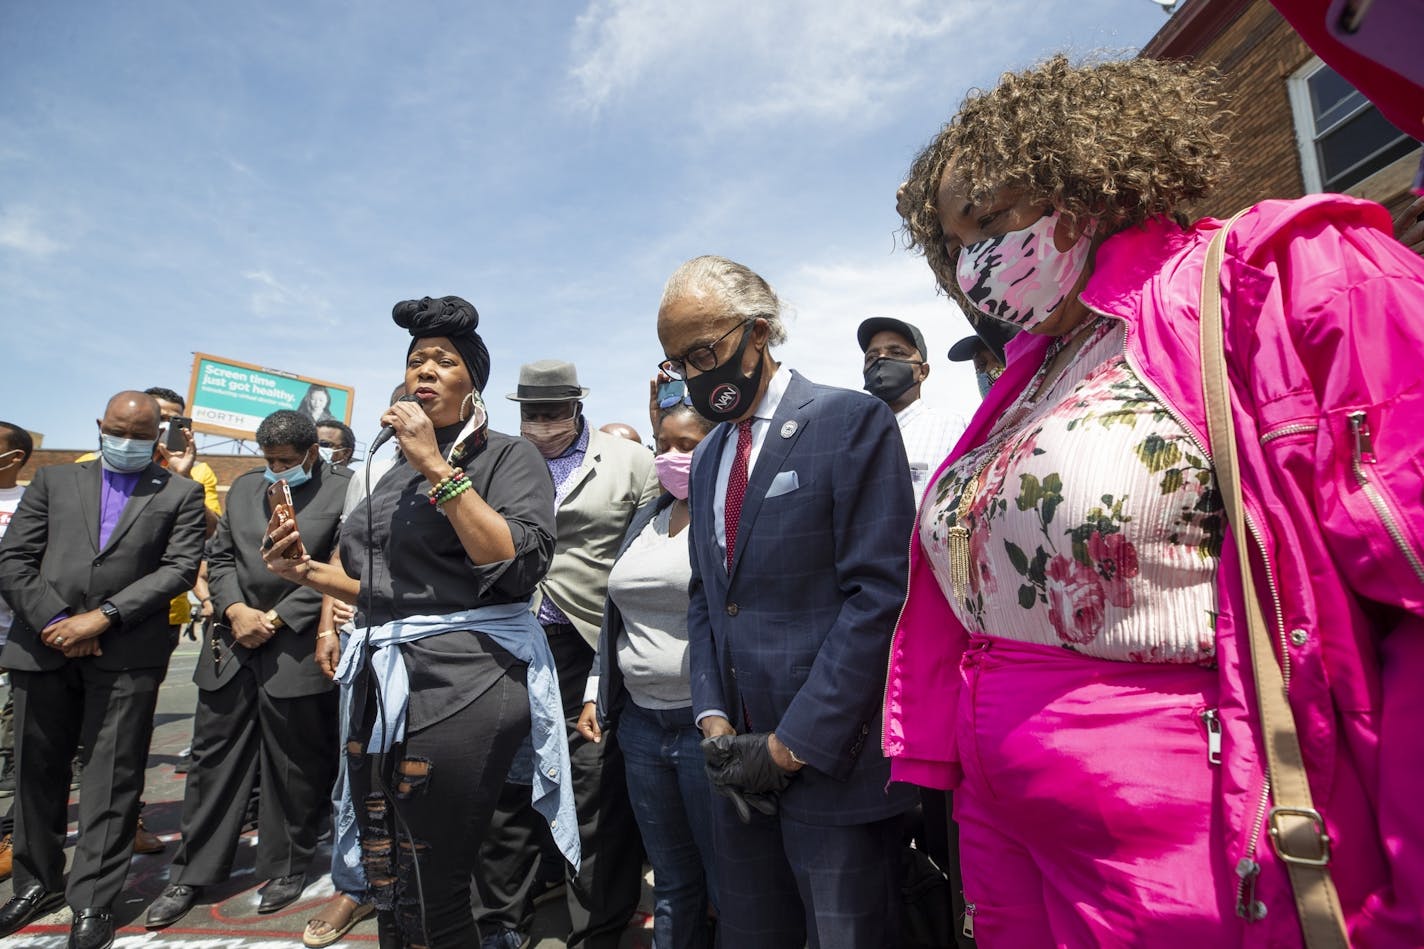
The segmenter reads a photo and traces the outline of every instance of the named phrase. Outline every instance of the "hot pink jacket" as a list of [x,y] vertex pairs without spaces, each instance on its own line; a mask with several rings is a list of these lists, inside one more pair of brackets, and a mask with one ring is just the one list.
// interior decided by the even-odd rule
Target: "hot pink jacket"
[[[1223,270],[1226,345],[1257,589],[1284,660],[1316,806],[1326,816],[1334,846],[1332,868],[1356,946],[1424,946],[1424,460],[1424,262],[1392,239],[1389,215],[1377,205],[1331,194],[1291,201],[1269,201],[1252,208],[1231,228]],[[1222,222],[1205,218],[1186,231],[1161,218],[1105,241],[1081,298],[1093,311],[1125,321],[1127,360],[1204,449],[1208,445],[1198,343],[1200,282],[1206,247]],[[1224,746],[1219,812],[1221,863],[1211,871],[1242,895],[1237,865],[1246,856],[1262,865],[1254,890],[1268,913],[1248,929],[1251,945],[1299,945],[1300,934],[1287,877],[1263,830],[1266,791],[1238,561],[1228,536],[1219,573],[1218,655]],[[891,647],[882,742],[895,780],[953,789],[961,777],[952,719],[960,684],[958,666],[968,638],[940,591],[916,536],[911,546],[909,591]],[[1049,338],[1024,334],[1010,344],[1008,367],[944,464],[983,442],[992,423],[1020,393],[1041,363]]]

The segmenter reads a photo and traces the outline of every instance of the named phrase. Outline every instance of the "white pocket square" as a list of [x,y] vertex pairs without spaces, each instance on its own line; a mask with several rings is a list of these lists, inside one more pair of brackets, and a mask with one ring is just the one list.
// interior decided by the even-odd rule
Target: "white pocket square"
[[799,488],[799,480],[796,470],[782,471],[776,475],[770,485],[765,496],[768,500],[794,491]]

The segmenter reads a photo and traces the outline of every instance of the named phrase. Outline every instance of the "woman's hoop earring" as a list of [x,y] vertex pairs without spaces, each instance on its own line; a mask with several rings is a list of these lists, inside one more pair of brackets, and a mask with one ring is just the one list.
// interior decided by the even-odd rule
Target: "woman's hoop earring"
[[465,396],[461,403],[460,410],[460,420],[462,423],[468,420],[469,415],[472,411],[474,403],[474,392],[472,391]]

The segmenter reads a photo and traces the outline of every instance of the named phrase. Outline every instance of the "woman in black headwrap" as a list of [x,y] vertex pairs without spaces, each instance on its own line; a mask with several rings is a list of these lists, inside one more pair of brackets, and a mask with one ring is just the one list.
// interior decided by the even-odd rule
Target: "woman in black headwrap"
[[[462,298],[448,297],[397,303],[392,318],[412,335],[405,368],[405,390],[419,402],[397,402],[381,418],[399,441],[401,456],[342,526],[341,568],[308,560],[283,561],[291,533],[277,529],[266,561],[282,575],[357,605],[356,629],[337,669],[349,710],[346,755],[363,868],[380,916],[381,946],[478,947],[481,940],[471,915],[469,885],[476,854],[500,788],[530,734],[532,709],[536,740],[553,726],[540,727],[551,666],[546,642],[528,609],[528,598],[550,563],[554,546],[554,496],[544,460],[528,441],[486,430],[480,391],[488,380],[489,354],[476,331],[478,312]],[[554,761],[533,757],[542,776],[567,773],[552,744],[544,744]],[[534,788],[551,809],[562,803],[558,781]]]

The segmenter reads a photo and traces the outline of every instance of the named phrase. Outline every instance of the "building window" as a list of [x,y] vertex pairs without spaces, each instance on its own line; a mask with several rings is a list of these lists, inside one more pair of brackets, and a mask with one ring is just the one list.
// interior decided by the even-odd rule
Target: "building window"
[[1342,192],[1417,148],[1419,143],[1397,129],[1360,93],[1317,57],[1313,57],[1287,81],[1289,89],[1306,192]]

